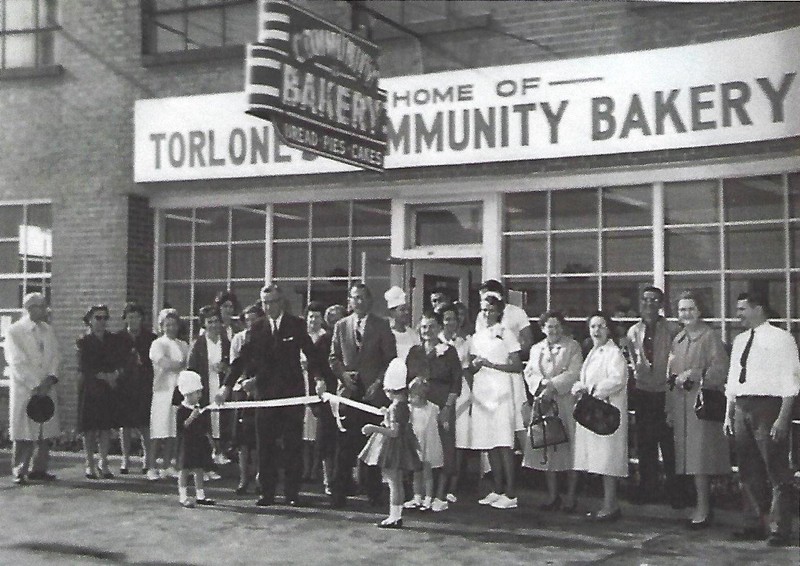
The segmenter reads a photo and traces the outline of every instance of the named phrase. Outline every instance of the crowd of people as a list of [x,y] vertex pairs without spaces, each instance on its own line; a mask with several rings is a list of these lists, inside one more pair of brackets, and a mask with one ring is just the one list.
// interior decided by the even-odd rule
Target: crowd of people
[[[633,409],[638,461],[637,503],[665,499],[676,508],[691,507],[685,522],[689,529],[705,529],[713,519],[711,477],[732,473],[727,435],[734,439],[744,500],[743,525],[734,537],[788,545],[796,508],[788,455],[791,406],[800,388],[800,360],[793,336],[767,322],[768,303],[759,293],[740,294],[736,313],[747,330],[735,338],[730,356],[716,331],[702,319],[707,313],[699,295],[686,290],[676,304],[678,323],[666,319],[664,291],[651,285],[640,294],[640,320],[620,336],[611,317],[598,311],[585,320],[589,338],[582,344],[572,337],[563,315],[555,309],[542,313],[537,322],[544,338],[537,342],[524,309],[508,303],[502,283],[490,279],[479,288],[480,311],[472,324],[466,306],[436,289],[419,321],[412,321],[404,290],[394,286],[385,293],[389,319],[374,315],[371,289],[359,282],[349,288],[347,308],[309,303],[302,318],[289,313],[282,289],[276,283],[264,286],[258,302],[241,309],[229,290],[198,311],[201,332],[191,344],[181,339],[181,315],[172,308],[158,313],[158,337],[147,329],[144,310],[133,302],[123,308],[124,331],[109,332],[109,307],[92,305],[83,317],[88,331],[77,340],[79,374],[78,425],[84,439],[86,479],[113,479],[108,457],[112,429],[119,429],[122,452],[121,474],[129,474],[132,431],[140,433],[146,479],[178,478],[179,502],[186,507],[214,504],[204,493],[204,482],[218,478],[218,467],[236,458],[239,468],[238,495],[257,483],[258,507],[275,504],[280,467],[284,470],[283,502],[298,507],[302,481],[318,473],[333,508],[343,508],[359,486],[375,506],[384,500],[382,481],[389,486],[389,515],[379,527],[401,528],[403,510],[446,511],[463,496],[459,483],[466,459],[480,454],[480,469],[491,472],[492,489],[477,502],[502,511],[517,508],[518,454],[524,467],[543,471],[547,492],[543,512],[577,513],[579,472],[602,477],[603,504],[586,516],[590,521],[611,522],[621,518],[617,481],[629,475],[628,408]],[[10,422],[14,483],[55,479],[47,470],[48,439],[58,435],[58,414],[38,426],[25,411],[34,396],[54,396],[59,362],[57,344],[45,316],[45,298],[34,292],[23,299],[27,315],[8,330],[5,351],[12,375]],[[606,402],[622,416],[613,432],[601,434],[572,417],[576,404],[590,398]],[[534,448],[528,437],[528,423],[555,416],[566,431],[565,442]],[[225,401],[308,398],[318,399],[280,407],[225,409]],[[189,477],[194,476],[195,498],[188,497]]]

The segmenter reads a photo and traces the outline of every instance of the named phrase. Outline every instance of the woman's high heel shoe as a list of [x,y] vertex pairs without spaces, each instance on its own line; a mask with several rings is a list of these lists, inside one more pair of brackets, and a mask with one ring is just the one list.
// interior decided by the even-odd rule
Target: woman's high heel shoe
[[556,495],[554,499],[548,503],[541,504],[539,507],[539,510],[544,511],[555,511],[559,509],[561,505],[561,499],[560,495]]
[[709,510],[705,518],[700,521],[689,520],[687,526],[689,530],[701,530],[710,527],[711,523],[713,519],[713,509],[709,509]]

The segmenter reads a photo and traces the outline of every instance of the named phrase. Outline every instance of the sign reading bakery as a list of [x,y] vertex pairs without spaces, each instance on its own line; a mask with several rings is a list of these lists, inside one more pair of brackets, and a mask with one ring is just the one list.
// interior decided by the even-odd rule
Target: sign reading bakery
[[[379,106],[387,111],[385,168],[396,168],[543,159],[713,146],[800,137],[800,27],[782,31],[704,44],[567,60],[483,68],[380,79],[380,86],[387,91],[385,106],[378,95],[363,98],[301,70],[282,71],[280,96],[301,110],[355,126],[362,134],[379,130]],[[135,178],[137,182],[285,175],[357,170],[352,166],[287,147],[289,136],[277,134],[272,124],[245,114],[252,94],[226,93],[209,95],[136,101]],[[359,66],[362,77],[374,75],[365,62]],[[308,37],[303,52],[317,53]],[[353,147],[339,144],[340,152],[349,153]],[[358,167],[371,157],[362,152]],[[297,130],[296,136],[306,136],[305,130]]]
[[249,45],[247,51],[245,91],[248,99],[247,114],[271,121],[283,142],[290,146],[358,167],[383,171],[386,146],[386,92],[378,86],[379,74],[377,63],[379,50],[377,46],[291,3],[281,0],[261,0],[259,7],[259,42]]

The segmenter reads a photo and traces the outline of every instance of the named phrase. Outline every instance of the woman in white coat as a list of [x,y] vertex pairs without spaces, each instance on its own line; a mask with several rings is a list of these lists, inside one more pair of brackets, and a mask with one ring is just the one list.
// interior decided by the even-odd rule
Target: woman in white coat
[[602,509],[587,515],[589,519],[602,522],[614,521],[622,517],[617,498],[617,477],[628,477],[628,446],[627,397],[627,366],[622,352],[610,337],[612,321],[606,314],[599,312],[591,316],[588,321],[590,335],[593,345],[582,366],[579,381],[572,387],[572,393],[578,398],[585,394],[592,394],[611,403],[620,411],[620,425],[616,432],[606,436],[598,435],[577,423],[575,435],[574,458],[574,470],[600,474],[603,478],[604,496]]
[[[188,343],[177,338],[180,322],[179,315],[175,309],[163,309],[159,314],[158,321],[161,334],[151,345],[150,356],[154,369],[153,392],[151,407],[151,420],[150,425],[154,466],[148,470],[147,479],[154,480],[172,475],[175,470],[167,469],[172,461],[176,432],[176,408],[173,404],[173,396],[177,382],[177,376],[186,366],[189,347]],[[160,471],[156,469],[159,453],[163,458],[163,466]]]

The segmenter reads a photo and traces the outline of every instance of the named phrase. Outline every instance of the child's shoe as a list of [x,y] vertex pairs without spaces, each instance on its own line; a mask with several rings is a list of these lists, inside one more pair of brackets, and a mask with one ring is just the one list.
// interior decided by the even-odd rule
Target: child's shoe
[[420,495],[414,495],[412,499],[408,501],[403,504],[403,508],[408,509],[419,509],[422,504],[422,499]]
[[182,507],[187,508],[193,508],[195,507],[195,503],[193,499],[191,498],[186,498],[182,500],[181,499],[180,503]]
[[160,479],[160,475],[158,470],[152,468],[147,471],[146,476],[147,480],[150,481],[157,481]]
[[196,503],[197,505],[206,506],[212,506],[216,504],[216,501],[212,499],[207,498],[204,498],[200,499],[196,499]]
[[452,493],[448,493],[445,498],[447,502],[452,503],[456,503],[458,499],[457,499],[456,495]]
[[430,496],[426,496],[419,507],[420,512],[421,511],[427,511],[431,510],[432,502],[432,500]]
[[447,501],[445,501],[435,498],[431,505],[431,510],[434,512],[440,512],[448,509],[449,505]]
[[490,492],[488,495],[478,501],[479,505],[490,505],[499,499],[501,495],[495,492]]

